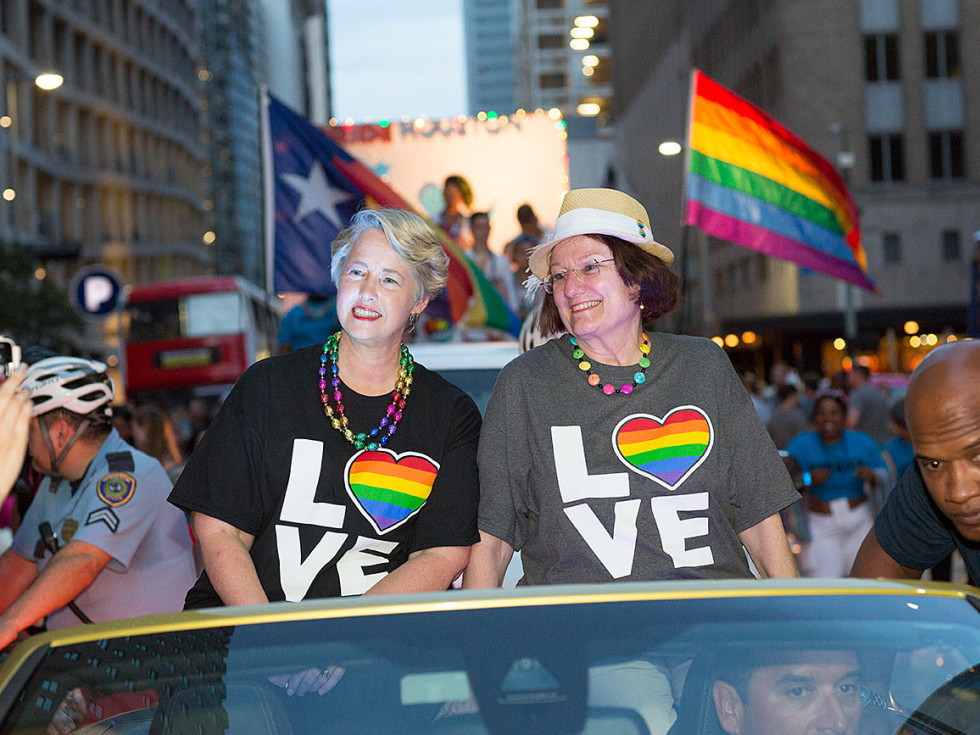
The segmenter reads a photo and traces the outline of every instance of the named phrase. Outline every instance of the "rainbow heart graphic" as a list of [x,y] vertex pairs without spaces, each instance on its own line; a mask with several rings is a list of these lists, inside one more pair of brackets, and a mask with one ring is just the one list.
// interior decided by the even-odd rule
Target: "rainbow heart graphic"
[[694,406],[682,406],[671,410],[662,418],[641,414],[628,417],[617,426],[614,435],[614,447],[621,460],[632,470],[652,479],[670,490],[677,488],[709,455],[713,441],[713,430],[707,415],[700,409]]
[[398,455],[386,448],[372,451],[364,450],[356,454],[348,461],[345,473],[345,482],[348,493],[366,518],[379,533],[386,533],[400,526],[420,510],[429,497],[439,469],[439,464],[422,454],[406,453]]

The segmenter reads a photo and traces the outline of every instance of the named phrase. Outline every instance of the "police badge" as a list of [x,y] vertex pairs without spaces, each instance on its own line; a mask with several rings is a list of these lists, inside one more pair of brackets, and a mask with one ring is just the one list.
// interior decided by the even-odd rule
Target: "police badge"
[[61,537],[65,543],[69,542],[77,531],[79,526],[78,521],[68,518],[62,522],[61,529]]
[[98,481],[97,488],[98,497],[111,507],[119,507],[130,501],[135,491],[136,481],[133,477],[123,472],[115,472],[106,475]]

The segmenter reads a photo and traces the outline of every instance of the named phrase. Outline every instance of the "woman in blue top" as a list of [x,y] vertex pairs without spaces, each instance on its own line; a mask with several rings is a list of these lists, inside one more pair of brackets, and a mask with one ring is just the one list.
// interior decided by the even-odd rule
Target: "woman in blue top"
[[847,575],[862,541],[873,524],[873,511],[868,494],[886,482],[889,468],[870,434],[844,429],[847,410],[843,397],[836,394],[824,394],[817,399],[813,408],[813,422],[815,429],[798,435],[787,445],[786,450],[799,464],[804,474],[804,496],[800,501],[808,512],[809,541],[804,544],[801,559],[802,573],[812,577],[843,577]]

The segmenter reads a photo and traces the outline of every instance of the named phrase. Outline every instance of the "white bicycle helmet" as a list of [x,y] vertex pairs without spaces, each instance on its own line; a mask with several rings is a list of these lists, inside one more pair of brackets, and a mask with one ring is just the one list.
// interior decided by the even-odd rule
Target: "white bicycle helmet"
[[33,415],[38,416],[59,408],[81,415],[93,414],[111,419],[111,402],[114,396],[114,383],[107,373],[107,366],[102,362],[72,357],[59,356],[43,359],[30,366],[22,388],[30,392],[33,405]]

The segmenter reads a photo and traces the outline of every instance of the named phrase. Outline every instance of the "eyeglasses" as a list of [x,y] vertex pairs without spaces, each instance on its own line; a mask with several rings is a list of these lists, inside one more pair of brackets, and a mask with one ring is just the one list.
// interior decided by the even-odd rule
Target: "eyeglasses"
[[572,268],[568,270],[554,273],[548,278],[544,279],[542,283],[546,293],[550,294],[554,293],[555,288],[561,288],[567,281],[572,273],[583,283],[588,283],[596,278],[602,271],[604,265],[614,261],[614,257],[602,260],[597,260],[587,264],[581,268]]

